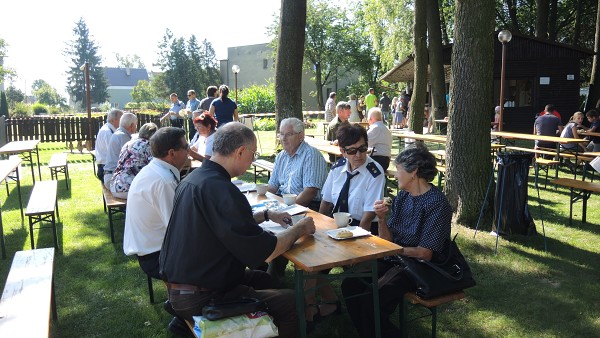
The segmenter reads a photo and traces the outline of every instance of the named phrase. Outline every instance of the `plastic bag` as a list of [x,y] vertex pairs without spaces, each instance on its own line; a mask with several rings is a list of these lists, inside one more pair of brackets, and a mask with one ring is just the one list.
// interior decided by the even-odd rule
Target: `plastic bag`
[[201,338],[215,338],[219,337],[236,338],[261,338],[274,337],[278,336],[278,329],[275,325],[272,319],[266,312],[258,311],[259,312],[250,313],[213,321],[208,320],[202,316],[194,316],[194,330],[196,335]]

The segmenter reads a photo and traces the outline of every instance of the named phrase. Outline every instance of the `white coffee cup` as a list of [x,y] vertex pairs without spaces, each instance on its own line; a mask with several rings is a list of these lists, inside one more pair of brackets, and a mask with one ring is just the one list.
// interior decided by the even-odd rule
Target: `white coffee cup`
[[284,204],[288,205],[292,205],[295,204],[295,200],[297,196],[296,194],[282,194]]
[[352,222],[352,218],[350,213],[344,212],[338,212],[333,214],[337,227],[340,228],[348,226]]
[[256,184],[256,190],[259,196],[260,195],[265,195],[267,193],[268,189],[268,184]]
[[291,217],[292,225],[296,225],[297,223],[298,222],[304,218],[305,218],[305,215],[294,215],[292,216]]

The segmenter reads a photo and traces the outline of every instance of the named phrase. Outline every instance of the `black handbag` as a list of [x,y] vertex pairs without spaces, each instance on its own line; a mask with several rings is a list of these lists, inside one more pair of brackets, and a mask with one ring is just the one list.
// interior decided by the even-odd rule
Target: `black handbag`
[[202,308],[202,316],[212,321],[255,312],[262,311],[267,312],[267,304],[263,301],[253,298],[244,297],[240,299],[230,300],[216,303],[213,301],[208,305],[207,305]]
[[430,299],[462,290],[476,285],[470,268],[464,257],[460,251],[455,241],[456,235],[449,244],[445,260],[442,262],[433,262],[400,255],[393,256],[392,262],[400,268],[402,276],[407,278],[413,282],[416,295],[423,299]]

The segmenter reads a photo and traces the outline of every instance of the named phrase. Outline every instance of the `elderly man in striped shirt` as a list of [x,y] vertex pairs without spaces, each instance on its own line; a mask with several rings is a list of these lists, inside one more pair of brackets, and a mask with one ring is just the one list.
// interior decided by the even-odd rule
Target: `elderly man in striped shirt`
[[[327,177],[328,169],[324,158],[318,150],[304,142],[304,123],[296,118],[287,118],[281,121],[279,135],[283,149],[276,157],[273,171],[268,183],[270,192],[277,194],[297,194],[295,204],[306,206],[318,212],[321,198],[321,190]],[[271,263],[267,272],[275,278],[282,278],[288,261],[281,256]]]

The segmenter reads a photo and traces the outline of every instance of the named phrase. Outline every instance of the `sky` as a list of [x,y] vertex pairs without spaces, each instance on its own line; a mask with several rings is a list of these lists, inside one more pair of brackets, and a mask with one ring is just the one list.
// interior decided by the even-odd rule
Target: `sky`
[[[148,70],[157,60],[158,46],[168,27],[177,38],[182,37],[186,40],[194,34],[199,42],[206,39],[212,44],[218,60],[227,58],[227,48],[231,47],[264,43],[271,41],[266,30],[274,21],[274,16],[279,13],[281,0],[225,0],[209,2],[213,8],[208,8],[209,1],[192,1],[170,0],[166,2],[151,2],[136,0],[105,0],[96,2],[65,0],[54,1],[42,0],[3,1],[2,8],[3,14],[0,20],[0,36],[8,45],[4,66],[16,70],[18,77],[12,84],[27,94],[31,94],[31,85],[36,78],[46,81],[66,98],[67,78],[65,74],[71,64],[62,54],[70,41],[75,39],[73,31],[79,19],[83,18],[88,28],[91,38],[99,48],[98,55],[102,57],[102,67],[117,67],[115,53],[125,56],[139,55]],[[12,83],[6,81],[5,88]]]

